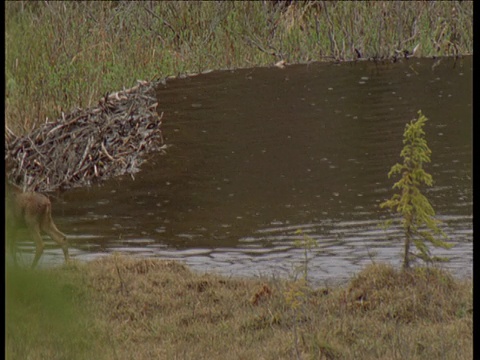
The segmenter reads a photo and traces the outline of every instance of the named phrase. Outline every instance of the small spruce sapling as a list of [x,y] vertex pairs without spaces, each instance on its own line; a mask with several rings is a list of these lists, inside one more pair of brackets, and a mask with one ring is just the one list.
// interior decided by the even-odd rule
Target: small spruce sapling
[[403,229],[405,236],[404,258],[403,265],[404,269],[408,269],[411,263],[410,254],[410,248],[413,243],[419,252],[415,256],[420,258],[427,262],[444,261],[448,259],[431,256],[427,243],[428,242],[437,247],[450,249],[453,245],[441,240],[439,236],[446,240],[446,235],[438,226],[439,221],[435,217],[435,212],[429,201],[419,190],[422,185],[432,186],[433,182],[432,176],[423,169],[423,164],[430,162],[431,151],[426,142],[423,127],[428,119],[418,110],[419,117],[406,124],[403,142],[404,146],[400,154],[403,159],[403,164],[397,163],[390,170],[388,177],[397,174],[401,174],[401,179],[393,185],[393,189],[397,189],[398,193],[394,194],[392,198],[380,204],[381,208],[389,208],[401,215]]

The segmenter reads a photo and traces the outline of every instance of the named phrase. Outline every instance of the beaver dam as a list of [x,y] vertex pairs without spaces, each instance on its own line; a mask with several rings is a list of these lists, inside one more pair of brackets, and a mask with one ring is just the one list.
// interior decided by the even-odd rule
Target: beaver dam
[[[137,256],[179,260],[195,270],[238,276],[270,275],[288,277],[305,261],[305,253],[297,244],[309,236],[319,244],[308,253],[309,278],[316,282],[344,280],[372,261],[398,265],[403,248],[401,225],[395,221],[388,231],[379,228],[377,224],[392,217],[379,209],[378,204],[390,197],[394,179],[388,179],[388,170],[398,161],[406,122],[415,117],[419,108],[430,119],[427,126],[428,144],[433,154],[428,170],[435,180],[434,186],[427,190],[444,231],[455,247],[447,251],[435,248],[434,256],[451,258],[444,266],[460,277],[470,277],[473,257],[471,143],[472,96],[471,57],[460,61],[419,59],[395,63],[317,64],[221,71],[140,85],[135,89],[107,96],[93,109],[63,118],[23,138],[10,137],[6,152],[14,164],[10,176],[12,180],[43,191],[68,188],[54,206],[59,227],[66,230],[74,259],[84,262],[109,253],[125,253]],[[43,256],[45,264],[64,263],[62,251],[55,246]],[[25,256],[33,253],[31,239],[21,244]],[[168,147],[168,156],[162,156],[162,132]]]
[[76,109],[71,114],[65,115],[53,122],[47,122],[27,135],[18,137],[6,127],[5,146],[5,158],[9,180],[17,184],[22,184],[25,189],[43,192],[66,189],[75,186],[86,186],[97,180],[125,174],[133,174],[138,171],[141,164],[146,161],[145,156],[148,152],[160,151],[165,147],[161,130],[162,114],[157,113],[158,104],[155,93],[156,82],[138,81],[137,85],[129,89],[105,95],[96,106],[88,109]]

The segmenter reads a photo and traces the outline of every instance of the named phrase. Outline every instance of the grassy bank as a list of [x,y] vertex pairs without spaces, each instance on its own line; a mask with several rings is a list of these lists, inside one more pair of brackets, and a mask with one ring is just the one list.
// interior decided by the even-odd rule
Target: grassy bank
[[6,349],[7,359],[233,359],[472,359],[473,295],[471,281],[458,281],[445,272],[434,269],[420,268],[404,273],[385,265],[370,265],[342,287],[313,289],[300,282],[287,282],[270,279],[263,280],[226,278],[215,275],[194,274],[180,263],[146,259],[136,259],[115,255],[85,264],[76,264],[63,268],[36,271],[7,271],[7,320]]
[[261,1],[251,2],[48,2],[7,1],[5,7],[6,59],[6,124],[17,136],[27,132],[49,118],[56,118],[75,107],[89,107],[108,91],[114,91],[133,85],[136,79],[145,79],[205,70],[270,65],[280,60],[292,63],[356,59],[360,53],[363,58],[390,58],[406,51],[410,52],[418,45],[416,56],[440,56],[473,53],[473,3],[468,1],[458,2],[346,2],[342,1],[312,2],[298,2],[288,6]]

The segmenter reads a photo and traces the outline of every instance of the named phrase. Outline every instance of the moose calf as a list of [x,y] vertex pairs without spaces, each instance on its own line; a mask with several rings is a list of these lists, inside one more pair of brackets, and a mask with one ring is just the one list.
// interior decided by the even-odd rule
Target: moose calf
[[65,257],[65,262],[69,261],[68,246],[65,234],[59,231],[52,219],[51,214],[51,202],[46,196],[35,192],[23,192],[21,188],[6,181],[6,205],[7,227],[10,231],[7,235],[11,254],[15,265],[17,264],[15,243],[17,230],[21,226],[26,226],[34,240],[36,245],[36,251],[34,259],[31,266],[32,270],[36,266],[44,250],[44,244],[41,235],[41,231],[45,232],[57,243],[61,246]]

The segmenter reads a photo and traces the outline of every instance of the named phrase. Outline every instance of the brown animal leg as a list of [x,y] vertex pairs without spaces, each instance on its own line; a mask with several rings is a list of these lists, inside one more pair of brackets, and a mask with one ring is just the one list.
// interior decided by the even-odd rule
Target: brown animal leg
[[[9,251],[14,263],[14,266],[17,266],[16,248],[16,244],[17,230],[15,226],[11,226],[11,224],[10,224],[10,228],[8,232],[6,233],[7,241],[6,243]],[[7,229],[9,228],[9,224],[5,224]]]
[[42,238],[40,234],[40,228],[38,224],[39,223],[34,222],[32,223],[27,223],[27,226],[31,235],[35,242],[36,246],[36,251],[34,259],[31,266],[32,270],[36,266],[43,252],[44,248],[44,244]]
[[68,247],[68,243],[66,237],[66,235],[59,231],[55,224],[54,224],[53,220],[51,216],[51,207],[49,206],[46,211],[42,217],[41,224],[41,230],[50,236],[55,242],[61,246],[64,254],[65,262],[69,261]]
[[[9,223],[14,227],[10,228],[16,230],[16,226],[26,225],[36,245],[36,253],[31,267],[34,268],[37,264],[44,250],[44,244],[41,235],[41,231],[47,234],[57,243],[61,246],[65,257],[65,262],[69,262],[68,244],[65,234],[59,231],[52,219],[51,214],[51,202],[47,197],[41,194],[33,192],[23,192],[21,188],[6,181],[6,204],[10,219]],[[16,256],[15,237],[12,230],[8,240],[12,243],[10,250],[16,264]]]

